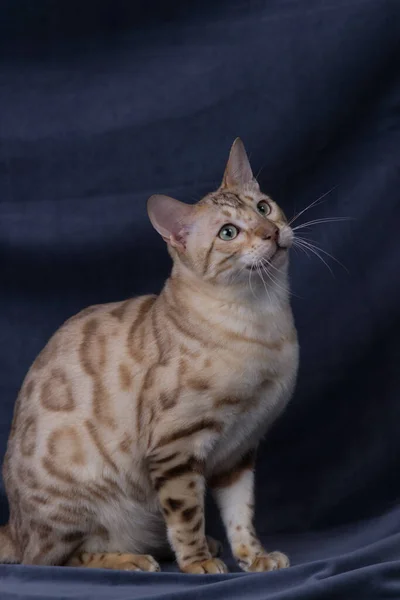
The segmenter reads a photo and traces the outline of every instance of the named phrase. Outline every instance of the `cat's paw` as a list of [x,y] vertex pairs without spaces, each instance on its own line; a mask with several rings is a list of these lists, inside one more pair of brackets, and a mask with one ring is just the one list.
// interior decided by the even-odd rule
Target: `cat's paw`
[[119,552],[111,553],[97,553],[81,552],[72,556],[66,564],[72,567],[79,567],[100,568],[117,570],[136,571],[146,571],[153,572],[160,571],[160,567],[156,560],[150,555],[137,555],[129,553],[123,553]]
[[221,555],[223,550],[223,546],[221,542],[217,540],[216,540],[210,536],[206,536],[208,548],[210,553],[212,557],[217,557]]
[[260,572],[271,571],[286,568],[290,566],[289,558],[284,554],[277,551],[275,552],[262,554],[255,557],[253,561],[249,564],[242,564],[240,565],[242,569],[248,572]]
[[126,560],[118,567],[123,570],[136,570],[150,572],[158,572],[161,570],[159,565],[157,561],[150,555],[132,555],[126,554]]
[[226,565],[220,560],[216,558],[212,558],[201,561],[194,562],[181,568],[184,573],[197,574],[219,574],[228,572]]

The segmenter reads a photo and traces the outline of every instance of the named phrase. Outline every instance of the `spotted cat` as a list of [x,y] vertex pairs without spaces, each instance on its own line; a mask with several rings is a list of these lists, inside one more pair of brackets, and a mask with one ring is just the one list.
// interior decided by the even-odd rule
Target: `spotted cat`
[[18,396],[3,471],[10,508],[9,524],[0,529],[0,560],[39,565],[65,565],[151,571],[160,570],[156,558],[165,558],[172,549],[181,570],[187,573],[223,573],[227,568],[217,556],[219,544],[205,535],[204,496],[207,485],[214,491],[234,557],[245,571],[266,571],[289,566],[288,558],[280,552],[267,553],[253,528],[254,457],[259,441],[287,404],[294,389],[298,364],[298,343],[289,300],[288,283],[288,252],[294,235],[278,205],[259,189],[242,143],[238,138],[233,144],[221,186],[192,206],[159,194],[148,199],[149,220],[166,243],[174,265],[161,293],[88,308],[67,321],[53,336],[30,368]]

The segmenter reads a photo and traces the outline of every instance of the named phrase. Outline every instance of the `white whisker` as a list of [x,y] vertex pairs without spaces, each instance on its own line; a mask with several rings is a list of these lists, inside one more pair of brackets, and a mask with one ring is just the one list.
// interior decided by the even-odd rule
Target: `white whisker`
[[292,231],[295,231],[303,228],[310,227],[313,225],[327,223],[341,222],[351,220],[351,218],[349,217],[325,217],[327,218],[322,218],[313,220],[297,226],[293,228],[292,227]]
[[304,238],[296,238],[297,241],[299,241],[310,248],[310,249],[313,248],[317,251],[319,251],[329,257],[342,267],[349,275],[349,271],[346,266],[342,263],[334,256],[314,243],[313,243],[308,240]]
[[249,274],[249,283],[252,294],[253,295],[256,300],[257,298],[254,292],[251,282],[251,277],[253,268],[255,263],[253,262],[250,269]]
[[280,289],[286,294],[300,298],[300,297],[295,294],[290,290],[289,286],[286,286],[279,281],[275,275],[270,272],[269,268],[273,267],[276,271],[280,272],[271,262],[266,259],[260,259],[263,264],[263,269],[265,273],[273,284]]
[[260,267],[260,262],[258,262],[257,265],[257,270],[260,277],[262,281],[266,292],[270,301],[271,304],[272,302],[272,300],[266,283],[263,277],[261,268]]
[[245,265],[238,271],[234,271],[230,277],[229,282],[231,284],[235,282],[244,270],[245,269],[247,265]]
[[269,270],[269,268],[273,267],[274,268],[279,272],[279,270],[266,259],[261,259],[261,261],[263,265],[264,271],[275,285],[281,289],[286,292],[288,292],[288,288],[285,286],[281,285],[276,276],[273,275]]
[[306,248],[311,252],[317,256],[326,266],[330,272],[334,278],[334,274],[331,268],[327,262],[320,255],[317,250],[313,249],[315,248],[309,245],[305,245],[304,240],[302,240],[296,239],[295,241],[297,246],[305,252],[304,248]]
[[273,268],[276,272],[280,274],[281,272],[281,270],[279,269],[268,260],[269,259],[263,258],[262,257],[262,261],[267,263],[269,267]]
[[310,255],[309,255],[307,250],[303,247],[300,247],[300,244],[298,243],[298,239],[294,239],[293,242],[293,249],[295,250],[299,249],[300,250],[309,258],[310,258]]
[[323,202],[325,198],[325,197],[338,187],[338,185],[334,186],[302,210],[296,215],[289,220],[288,224],[289,226],[294,222],[303,214],[308,210],[313,207]]

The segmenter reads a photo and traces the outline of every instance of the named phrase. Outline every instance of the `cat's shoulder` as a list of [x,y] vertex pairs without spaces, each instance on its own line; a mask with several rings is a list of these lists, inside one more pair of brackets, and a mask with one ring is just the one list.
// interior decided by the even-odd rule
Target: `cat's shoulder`
[[82,340],[89,342],[100,335],[107,337],[122,331],[125,326],[129,329],[133,322],[140,322],[144,314],[152,305],[156,299],[156,295],[147,295],[128,299],[120,302],[95,305],[87,307],[65,321],[49,340],[32,365],[32,369],[41,369],[56,356],[61,354],[65,356],[71,352],[75,352]]
[[46,357],[54,356],[60,350],[64,354],[71,350],[75,350],[77,343],[84,339],[91,339],[98,334],[106,335],[120,332],[126,326],[130,326],[133,321],[140,320],[145,310],[149,309],[156,299],[156,295],[147,295],[116,302],[111,302],[107,304],[96,304],[85,308],[75,315],[66,320],[51,337],[33,364],[33,368],[47,363]]
[[99,324],[114,323],[121,323],[131,318],[135,318],[136,314],[141,311],[144,307],[149,308],[154,302],[157,296],[151,294],[129,298],[122,301],[103,304],[92,305],[82,310],[70,318],[60,327],[59,332],[66,329],[82,326],[89,321],[94,321]]

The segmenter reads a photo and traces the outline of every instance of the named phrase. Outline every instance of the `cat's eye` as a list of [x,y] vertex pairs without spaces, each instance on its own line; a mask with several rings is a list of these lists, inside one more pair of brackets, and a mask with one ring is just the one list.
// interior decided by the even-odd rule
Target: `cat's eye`
[[223,226],[220,230],[218,235],[221,239],[225,241],[229,241],[237,237],[237,236],[239,232],[238,228],[231,224],[228,224]]
[[264,216],[266,216],[271,212],[271,208],[267,201],[263,200],[257,204],[257,209],[260,214]]

